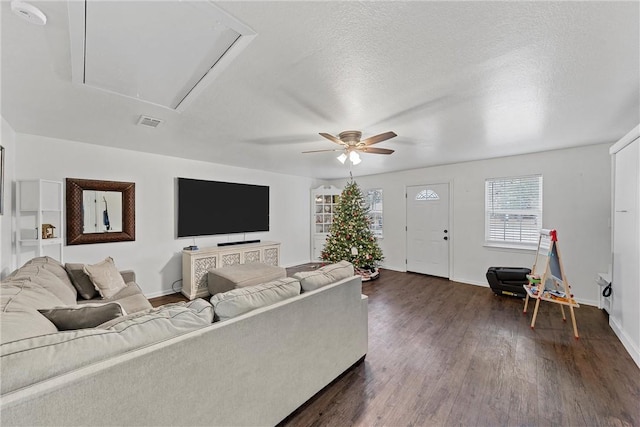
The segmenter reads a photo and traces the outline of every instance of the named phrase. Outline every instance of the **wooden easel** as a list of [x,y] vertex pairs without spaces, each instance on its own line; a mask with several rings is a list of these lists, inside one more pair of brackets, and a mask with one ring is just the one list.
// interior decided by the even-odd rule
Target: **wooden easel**
[[556,230],[543,229],[540,233],[539,243],[536,255],[536,259],[531,274],[527,276],[529,284],[523,285],[527,294],[523,313],[526,314],[530,297],[536,300],[531,325],[532,330],[534,328],[539,306],[541,300],[560,304],[563,321],[567,321],[563,306],[569,306],[575,339],[579,339],[575,317],[574,309],[579,307],[570,291],[571,287],[565,276],[558,246]]

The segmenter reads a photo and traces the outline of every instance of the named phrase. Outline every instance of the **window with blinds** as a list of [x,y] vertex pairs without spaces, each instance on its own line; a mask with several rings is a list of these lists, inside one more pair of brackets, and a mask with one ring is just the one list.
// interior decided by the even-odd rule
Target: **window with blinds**
[[542,226],[542,175],[489,179],[485,180],[485,197],[486,201],[485,214],[485,239],[488,244],[530,247],[534,247],[538,244],[539,233]]

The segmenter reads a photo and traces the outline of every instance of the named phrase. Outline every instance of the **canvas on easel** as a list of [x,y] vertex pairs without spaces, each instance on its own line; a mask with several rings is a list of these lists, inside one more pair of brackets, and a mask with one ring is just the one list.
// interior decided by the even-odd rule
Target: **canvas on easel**
[[536,300],[535,306],[530,328],[534,329],[540,302],[541,300],[559,304],[563,320],[566,320],[564,305],[569,307],[575,339],[579,338],[575,316],[574,309],[579,307],[571,292],[571,287],[566,279],[559,250],[556,230],[543,229],[540,233],[538,248],[536,252],[536,259],[531,274],[527,276],[529,284],[523,285],[527,294],[525,299],[524,312],[526,314],[530,297]]

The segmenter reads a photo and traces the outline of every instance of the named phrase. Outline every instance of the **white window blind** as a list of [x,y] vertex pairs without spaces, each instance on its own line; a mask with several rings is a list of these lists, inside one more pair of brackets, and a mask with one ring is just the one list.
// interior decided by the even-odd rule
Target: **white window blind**
[[485,214],[485,238],[488,244],[499,244],[523,246],[537,246],[539,235],[542,224],[542,175],[530,176],[489,179],[485,180],[485,197],[486,203]]

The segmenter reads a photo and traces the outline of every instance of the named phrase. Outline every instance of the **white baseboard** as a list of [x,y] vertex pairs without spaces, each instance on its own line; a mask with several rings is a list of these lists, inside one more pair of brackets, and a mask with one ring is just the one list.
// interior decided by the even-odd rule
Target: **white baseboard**
[[[157,292],[146,294],[145,295],[146,298],[149,299],[155,298],[163,296],[170,295],[176,293],[173,289],[170,289],[166,290],[162,290]],[[182,287],[180,285],[180,288],[176,290],[178,291],[179,293]]]
[[609,323],[614,332],[620,340],[625,348],[628,352],[638,367],[640,368],[640,350],[632,341],[614,317],[610,315],[609,319]]
[[454,281],[460,283],[474,285],[484,287],[489,287],[488,283],[483,281],[476,281],[476,280],[460,278],[453,277],[449,280]]
[[593,306],[597,308],[598,308],[598,301],[583,299],[576,298],[576,301],[581,305]]
[[[461,283],[475,285],[485,287],[490,287],[488,283],[486,282],[475,281],[475,280],[455,278],[451,278],[450,280],[455,281]],[[585,299],[576,299],[577,302],[582,305],[594,306],[597,307],[598,305],[598,301],[589,300]]]
[[406,272],[406,268],[397,267],[397,266],[388,265],[380,264],[379,267],[385,269],[400,272]]

